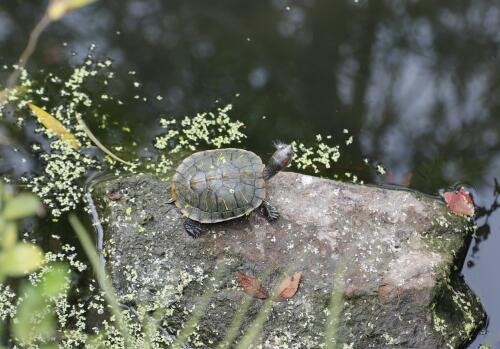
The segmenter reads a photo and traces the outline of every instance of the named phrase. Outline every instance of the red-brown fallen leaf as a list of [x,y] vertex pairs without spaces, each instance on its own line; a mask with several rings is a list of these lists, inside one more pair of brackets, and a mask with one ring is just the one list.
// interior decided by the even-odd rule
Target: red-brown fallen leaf
[[298,289],[300,283],[301,277],[301,272],[296,272],[291,276],[282,281],[277,291],[277,296],[276,300],[279,302],[290,299],[295,295]]
[[474,205],[470,194],[466,191],[464,187],[461,187],[459,191],[451,192],[444,192],[443,197],[447,205],[448,209],[457,214],[457,215],[472,216],[474,215]]
[[261,286],[261,282],[257,279],[253,277],[251,277],[239,272],[236,272],[235,275],[244,291],[246,293],[255,298],[262,299],[266,299],[268,296],[268,292],[265,288]]
[[117,201],[121,199],[122,198],[122,194],[115,192],[113,192],[108,194],[108,198],[112,201]]

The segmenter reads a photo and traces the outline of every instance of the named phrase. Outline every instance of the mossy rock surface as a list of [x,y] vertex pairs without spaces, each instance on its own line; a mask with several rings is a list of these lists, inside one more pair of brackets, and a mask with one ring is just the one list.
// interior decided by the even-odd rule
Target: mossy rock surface
[[[92,194],[105,229],[105,247],[107,263],[122,303],[138,309],[140,314],[161,314],[165,330],[176,335],[192,316],[200,316],[194,331],[189,338],[191,347],[214,348],[223,339],[246,295],[239,286],[235,276],[236,272],[260,278],[264,287],[270,290],[281,280],[283,274],[302,273],[301,283],[297,293],[288,301],[274,303],[258,339],[262,348],[320,348],[324,343],[328,309],[333,285],[340,282],[343,297],[337,331],[337,348],[463,348],[484,324],[485,315],[480,303],[459,275],[472,232],[471,224],[465,219],[450,213],[442,202],[418,193],[369,186],[355,185],[288,172],[278,174],[268,183],[269,201],[278,208],[282,218],[271,224],[256,210],[246,217],[223,223],[208,225],[200,238],[192,239],[183,229],[183,217],[175,206],[167,203],[170,183],[148,176],[140,176],[112,179],[98,183],[93,188]],[[253,298],[243,318],[237,340],[249,327],[267,301]],[[342,264],[347,266],[343,279],[338,276]]]

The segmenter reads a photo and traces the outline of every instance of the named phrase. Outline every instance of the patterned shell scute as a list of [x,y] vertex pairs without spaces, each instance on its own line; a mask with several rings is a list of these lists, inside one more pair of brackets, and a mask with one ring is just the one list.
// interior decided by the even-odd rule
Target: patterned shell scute
[[260,158],[252,152],[240,149],[224,149],[204,151],[195,153],[188,157],[179,165],[173,178],[172,193],[176,204],[181,210],[183,214],[193,220],[203,223],[214,223],[233,219],[249,213],[260,205],[267,195],[263,173],[264,166]]

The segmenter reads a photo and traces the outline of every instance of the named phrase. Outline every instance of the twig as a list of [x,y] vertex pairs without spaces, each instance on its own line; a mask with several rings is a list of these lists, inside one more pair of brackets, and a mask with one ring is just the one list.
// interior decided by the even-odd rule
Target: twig
[[26,47],[20,57],[18,63],[18,67],[8,76],[6,87],[11,88],[16,84],[22,70],[26,65],[28,61],[33,53],[36,47],[39,38],[41,34],[52,21],[49,17],[47,13],[45,13],[41,20],[38,23],[30,34],[27,46]]

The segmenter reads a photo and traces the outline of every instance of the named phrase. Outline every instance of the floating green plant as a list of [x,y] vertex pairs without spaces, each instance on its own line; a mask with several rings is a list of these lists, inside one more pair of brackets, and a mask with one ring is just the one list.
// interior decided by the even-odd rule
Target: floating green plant
[[26,275],[40,268],[43,264],[43,252],[38,246],[27,242],[18,241],[17,221],[24,218],[32,216],[41,210],[41,206],[37,197],[33,195],[24,193],[16,196],[12,194],[11,189],[0,182],[0,284],[7,277],[17,277]]

